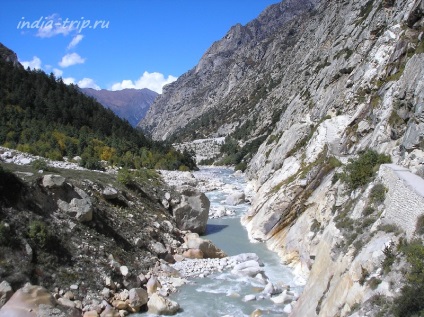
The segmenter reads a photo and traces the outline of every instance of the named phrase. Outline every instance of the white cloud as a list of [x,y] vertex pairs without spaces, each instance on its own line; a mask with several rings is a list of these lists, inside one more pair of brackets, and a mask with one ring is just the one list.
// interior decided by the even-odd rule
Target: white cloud
[[93,79],[89,78],[83,78],[82,80],[78,81],[77,85],[81,88],[92,88],[96,90],[100,90],[101,88],[97,85]]
[[67,48],[68,50],[77,46],[79,42],[83,39],[84,36],[81,34],[79,34],[75,36],[69,44]]
[[122,82],[113,84],[111,90],[115,91],[116,90],[120,90],[128,88],[133,88],[138,89],[147,88],[161,94],[163,86],[164,86],[177,80],[177,77],[169,75],[166,79],[163,74],[156,72],[150,73],[145,71],[139,79],[134,82],[131,80],[123,80]]
[[57,68],[53,68],[53,73],[58,79],[58,77],[62,77],[63,73],[63,71]]
[[71,77],[66,77],[68,78],[62,78],[63,82],[68,85],[71,84],[75,84],[75,78]]
[[34,23],[39,21],[38,25],[40,26],[36,34],[37,37],[45,38],[49,38],[58,35],[62,34],[62,35],[66,36],[73,31],[76,30],[74,27],[70,27],[70,24],[68,23],[65,24],[62,18],[57,14],[53,14],[47,17],[41,17],[40,20],[34,21]]
[[22,61],[21,63],[25,69],[29,67],[31,69],[41,69],[41,59],[36,56],[35,55],[31,61]]
[[63,59],[59,62],[59,66],[64,67],[64,68],[67,67],[77,64],[83,64],[85,61],[86,60],[76,53],[69,53],[71,54],[66,54],[66,55],[61,58]]

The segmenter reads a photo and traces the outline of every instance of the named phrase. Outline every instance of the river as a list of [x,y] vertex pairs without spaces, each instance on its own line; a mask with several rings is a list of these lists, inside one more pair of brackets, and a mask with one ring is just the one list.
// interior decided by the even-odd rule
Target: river
[[[229,272],[213,274],[205,278],[191,279],[190,283],[180,288],[178,292],[170,296],[171,299],[177,301],[183,310],[175,316],[206,317],[231,316],[235,317],[248,316],[257,309],[262,310],[262,316],[288,316],[284,311],[285,305],[276,305],[269,299],[256,300],[247,302],[243,301],[244,296],[250,294],[257,294],[263,289],[264,285],[259,283],[252,278],[235,276]],[[264,264],[265,274],[273,284],[280,284],[289,285],[291,290],[295,293],[300,294],[302,290],[302,286],[295,282],[295,277],[292,273],[291,269],[283,265],[276,254],[268,250],[263,243],[251,243],[248,238],[247,232],[240,222],[240,216],[249,209],[248,203],[236,206],[224,206],[235,211],[236,215],[217,219],[210,219],[207,228],[207,232],[204,238],[209,239],[229,255],[236,255],[242,253],[256,253]],[[194,175],[204,179],[218,180],[226,185],[222,188],[205,193],[211,201],[211,207],[215,207],[224,203],[229,189],[245,190],[246,183],[243,177],[234,175],[232,169],[214,168],[203,168]]]

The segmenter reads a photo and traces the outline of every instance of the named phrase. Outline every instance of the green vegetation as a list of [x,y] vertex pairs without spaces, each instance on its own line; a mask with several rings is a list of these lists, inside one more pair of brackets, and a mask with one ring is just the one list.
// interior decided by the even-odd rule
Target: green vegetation
[[387,189],[386,188],[383,184],[379,183],[375,185],[371,189],[369,197],[371,202],[371,203],[378,204],[382,204],[380,203],[384,202]]
[[381,224],[380,226],[379,224],[378,230],[383,231],[387,233],[391,233],[400,234],[401,232],[401,231],[398,226],[397,226],[394,224]]
[[367,283],[372,290],[375,290],[382,281],[382,280],[376,277],[372,277],[368,282],[369,283]]
[[400,296],[395,299],[393,305],[393,312],[394,316],[402,317],[417,316],[424,316],[424,246],[422,240],[415,240],[410,243],[403,245],[400,248],[401,252],[405,255],[410,267],[406,275],[406,284],[402,287]]
[[417,220],[415,233],[419,235],[423,235],[424,233],[424,214],[419,217],[418,218]]
[[357,27],[359,25],[366,20],[372,11],[372,10],[374,6],[374,0],[370,0],[362,7],[359,15],[360,19],[355,23]]
[[391,246],[386,246],[383,252],[385,256],[384,260],[382,262],[383,273],[388,274],[391,270],[391,268],[394,263],[396,259],[396,254],[395,254],[393,249],[393,245],[389,245]]
[[405,121],[400,117],[395,109],[393,109],[389,118],[388,123],[392,126],[397,126],[401,125],[405,123]]
[[398,81],[403,74],[403,71],[404,73],[406,63],[401,65],[397,72],[387,77],[385,81],[387,82],[392,81]]
[[39,170],[47,171],[49,169],[47,163],[44,159],[39,159],[34,161],[33,161],[31,165],[32,165],[34,169],[38,171]]
[[238,141],[231,137],[226,137],[225,141],[222,145],[220,151],[223,154],[223,158],[216,164],[225,165],[236,165],[236,169],[245,170],[247,166],[247,163],[253,156],[256,153],[260,146],[265,140],[267,136],[264,135],[246,143],[244,146],[240,147]]
[[36,220],[30,222],[28,229],[28,236],[31,241],[37,246],[41,247],[42,248],[47,248],[50,243],[51,243],[52,237],[52,236],[48,228],[47,224],[42,221]]
[[64,84],[61,78],[57,79],[53,74],[48,75],[38,70],[25,70],[20,67],[16,67],[11,63],[0,60],[0,145],[37,155],[56,160],[61,160],[65,156],[71,158],[78,155],[82,158],[81,165],[93,169],[101,169],[100,160],[106,161],[110,164],[130,168],[148,168],[177,169],[183,165],[191,169],[197,168],[190,153],[182,153],[175,150],[170,146],[147,139],[140,130],[136,130],[126,121],[119,118],[110,110],[106,109],[93,99],[82,94],[77,86]]
[[364,215],[365,217],[370,215],[374,213],[375,211],[376,210],[372,207],[368,206],[365,208],[364,209],[362,213],[363,217]]
[[155,183],[159,182],[160,177],[156,170],[152,169],[143,169],[135,170],[131,171],[125,168],[118,170],[117,181],[126,186],[132,186],[138,183],[154,182]]
[[372,179],[381,164],[389,163],[392,161],[388,155],[380,154],[372,150],[368,150],[360,154],[358,158],[354,160],[350,159],[348,164],[344,168],[344,172],[340,175],[340,179],[347,184],[349,188],[353,190],[358,188],[369,183]]

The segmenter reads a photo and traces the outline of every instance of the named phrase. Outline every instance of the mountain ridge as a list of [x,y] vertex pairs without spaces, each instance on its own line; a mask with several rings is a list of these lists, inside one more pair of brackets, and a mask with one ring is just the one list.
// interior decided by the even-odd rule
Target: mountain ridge
[[[229,104],[233,107],[238,104],[232,98],[230,92],[234,93],[233,89],[239,88],[236,82],[243,78],[258,76],[255,67],[263,58],[268,42],[266,38],[280,30],[282,25],[289,25],[292,20],[299,15],[311,10],[318,1],[314,0],[302,1],[286,1],[269,6],[258,18],[243,26],[239,24],[232,27],[222,39],[212,44],[202,57],[197,66],[183,75],[175,82],[167,86],[162,94],[154,103],[145,117],[138,125],[145,131],[151,134],[154,139],[166,139],[186,126],[186,122],[190,123],[199,118],[206,113],[220,111]],[[179,141],[186,141],[191,132],[186,132]],[[196,138],[211,137],[211,132],[207,135],[197,135]],[[219,131],[215,131],[217,136],[222,136]],[[168,122],[172,116],[173,123]],[[290,30],[282,30],[286,34]],[[225,130],[225,123],[221,128]],[[190,131],[197,130],[193,127]]]
[[144,117],[152,103],[153,103],[158,94],[155,92],[146,88],[140,89],[126,89],[115,91],[106,90],[106,89],[97,90],[90,88],[81,88],[81,91],[85,94],[96,99],[101,104],[105,107],[111,110],[118,116],[123,119],[126,119],[132,126],[136,126],[139,121]]

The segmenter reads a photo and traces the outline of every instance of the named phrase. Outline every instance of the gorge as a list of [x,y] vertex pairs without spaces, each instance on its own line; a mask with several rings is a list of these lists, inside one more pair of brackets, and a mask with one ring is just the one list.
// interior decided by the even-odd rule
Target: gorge
[[[238,215],[250,241],[275,253],[291,278],[305,281],[303,286],[288,282],[295,292],[283,287],[272,278],[263,285],[246,283],[252,291],[242,295],[259,306],[282,293],[286,297],[270,308],[211,312],[209,316],[286,314],[293,317],[335,316],[418,316],[424,312],[424,140],[424,0],[285,0],[269,7],[247,25],[234,25],[222,39],[212,44],[195,67],[164,88],[137,126],[154,140],[116,119],[110,119],[115,130],[103,118],[111,113],[98,110],[99,105],[69,88],[71,99],[92,106],[94,115],[73,131],[69,125],[50,130],[37,144],[50,159],[19,152],[34,152],[33,144],[17,142],[38,134],[12,130],[15,119],[31,117],[25,107],[31,100],[16,104],[19,99],[4,87],[14,87],[17,75],[0,86],[5,100],[3,117],[13,113],[0,132],[5,141],[0,151],[0,269],[1,279],[9,284],[0,286],[0,305],[27,281],[47,287],[51,306],[43,316],[55,316],[53,309],[59,309],[58,316],[121,316],[129,313],[184,314],[184,307],[174,302],[176,291],[188,288],[184,268],[189,263],[210,263],[209,271],[218,271],[218,283],[210,280],[208,272],[194,270],[195,283],[212,283],[202,288],[211,297],[213,287],[232,298],[241,295],[222,291],[232,282],[219,280],[229,271],[247,269],[255,280],[261,271],[260,258],[248,253],[226,257],[225,247],[190,232],[207,233],[207,217],[230,218],[237,212],[216,205],[226,203],[211,175],[197,181],[191,149],[196,156],[198,164],[232,165],[246,176],[246,188],[237,188],[239,197],[248,197],[249,204]],[[17,55],[1,46],[0,56],[7,63],[5,74],[17,66]],[[50,85],[58,92],[68,91],[63,81],[44,78],[42,89]],[[225,232],[225,223],[214,218],[208,227]],[[68,153],[77,154],[78,144],[83,150],[83,166]],[[56,119],[55,102],[50,102],[48,114]],[[100,122],[103,134],[98,133],[92,122]],[[2,307],[0,316],[7,316],[7,306]],[[69,138],[64,131],[81,134]],[[104,169],[91,172],[85,168]],[[41,104],[44,98],[34,98]]]

